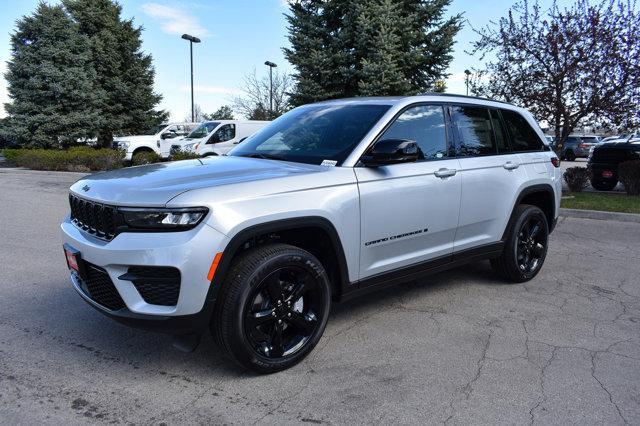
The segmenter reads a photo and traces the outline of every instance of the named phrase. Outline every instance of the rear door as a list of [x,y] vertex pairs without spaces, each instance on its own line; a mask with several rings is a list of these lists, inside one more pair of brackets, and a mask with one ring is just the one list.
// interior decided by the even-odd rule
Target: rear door
[[521,159],[512,151],[500,112],[496,109],[481,106],[459,105],[451,105],[452,127],[454,131],[457,152],[461,169],[461,204],[459,221],[454,244],[454,253],[498,242],[501,238],[515,201],[519,188],[527,179],[526,169],[521,166]]
[[409,107],[397,117],[378,139],[409,139],[418,142],[422,158],[418,162],[375,167],[354,167],[360,194],[361,216],[361,246],[360,279],[430,260],[450,261],[460,205],[460,180],[458,160],[451,156],[450,143],[446,123],[446,109],[437,104],[424,104]]

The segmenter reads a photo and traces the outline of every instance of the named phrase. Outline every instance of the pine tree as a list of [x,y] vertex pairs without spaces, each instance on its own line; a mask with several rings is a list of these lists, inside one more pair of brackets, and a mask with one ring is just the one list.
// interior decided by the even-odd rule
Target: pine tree
[[102,121],[98,110],[99,96],[93,90],[96,76],[90,62],[87,39],[78,33],[77,26],[69,17],[61,6],[50,6],[41,2],[33,15],[24,17],[17,22],[17,28],[11,37],[11,58],[6,76],[11,103],[5,104],[8,115],[3,131],[4,136],[8,139],[29,147],[56,147],[74,142],[79,139],[91,137]]
[[204,118],[208,120],[234,120],[234,113],[231,107],[227,105],[224,105],[214,112],[210,114],[204,114]]
[[332,98],[368,95],[399,95],[414,94],[433,89],[436,81],[446,77],[446,70],[452,59],[451,54],[455,36],[461,27],[462,16],[457,15],[444,20],[444,13],[451,0],[300,0],[290,4],[290,12],[287,16],[291,48],[284,48],[285,57],[296,67],[296,88],[291,97],[292,104],[297,105]]
[[161,96],[153,92],[154,71],[151,56],[141,51],[141,37],[142,28],[134,25],[132,20],[121,20],[121,6],[111,0],[63,0],[64,5],[78,25],[80,33],[89,39],[92,62],[96,73],[96,91],[101,94],[103,101],[101,107],[102,120],[99,127],[98,136],[100,145],[107,146],[111,143],[114,133],[135,133],[146,129],[166,118],[167,114],[163,111],[155,111],[155,106],[161,101]]

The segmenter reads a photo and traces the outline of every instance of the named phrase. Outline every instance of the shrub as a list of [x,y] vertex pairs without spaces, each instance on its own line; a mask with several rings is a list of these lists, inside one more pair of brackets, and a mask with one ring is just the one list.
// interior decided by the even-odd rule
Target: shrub
[[85,146],[71,148],[67,150],[43,149],[7,149],[2,152],[9,163],[15,166],[24,167],[36,170],[63,171],[77,171],[81,172],[102,171],[116,169],[122,167],[125,153],[121,151],[110,149],[97,149],[90,147]]
[[135,153],[132,157],[131,164],[134,165],[144,165],[148,164],[157,163],[161,161],[161,157],[153,151],[148,151],[139,151]]
[[640,160],[633,160],[620,163],[618,169],[619,180],[623,183],[625,190],[627,194],[636,196],[640,195]]
[[196,153],[187,151],[180,150],[178,150],[173,153],[172,152],[171,159],[173,161],[178,161],[183,160],[201,158],[199,157],[201,156]]
[[586,168],[580,167],[569,167],[565,172],[563,177],[569,188],[573,192],[580,192],[586,187],[588,182],[590,178],[590,172]]

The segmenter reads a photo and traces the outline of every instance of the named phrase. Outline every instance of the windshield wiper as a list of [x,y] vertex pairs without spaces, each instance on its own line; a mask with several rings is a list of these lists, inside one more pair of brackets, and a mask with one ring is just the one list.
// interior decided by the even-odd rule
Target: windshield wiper
[[253,154],[249,154],[239,155],[242,157],[255,158],[266,159],[282,161],[288,161],[283,158],[278,156],[277,156],[269,154],[255,153],[251,153]]

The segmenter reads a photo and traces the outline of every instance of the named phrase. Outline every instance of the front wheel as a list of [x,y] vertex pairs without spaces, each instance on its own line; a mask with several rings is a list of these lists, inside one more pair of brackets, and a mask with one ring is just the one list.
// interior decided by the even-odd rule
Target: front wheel
[[223,284],[211,325],[212,333],[231,358],[242,366],[260,373],[272,373],[288,368],[300,361],[312,350],[323,334],[329,313],[331,292],[329,279],[321,263],[312,254],[296,247],[284,244],[270,244],[249,250],[234,261]]
[[516,213],[516,219],[511,226],[503,252],[500,257],[491,260],[492,269],[501,277],[512,282],[525,282],[536,276],[540,270],[546,257],[549,231],[546,217],[542,210],[535,206],[523,204],[518,206]]

